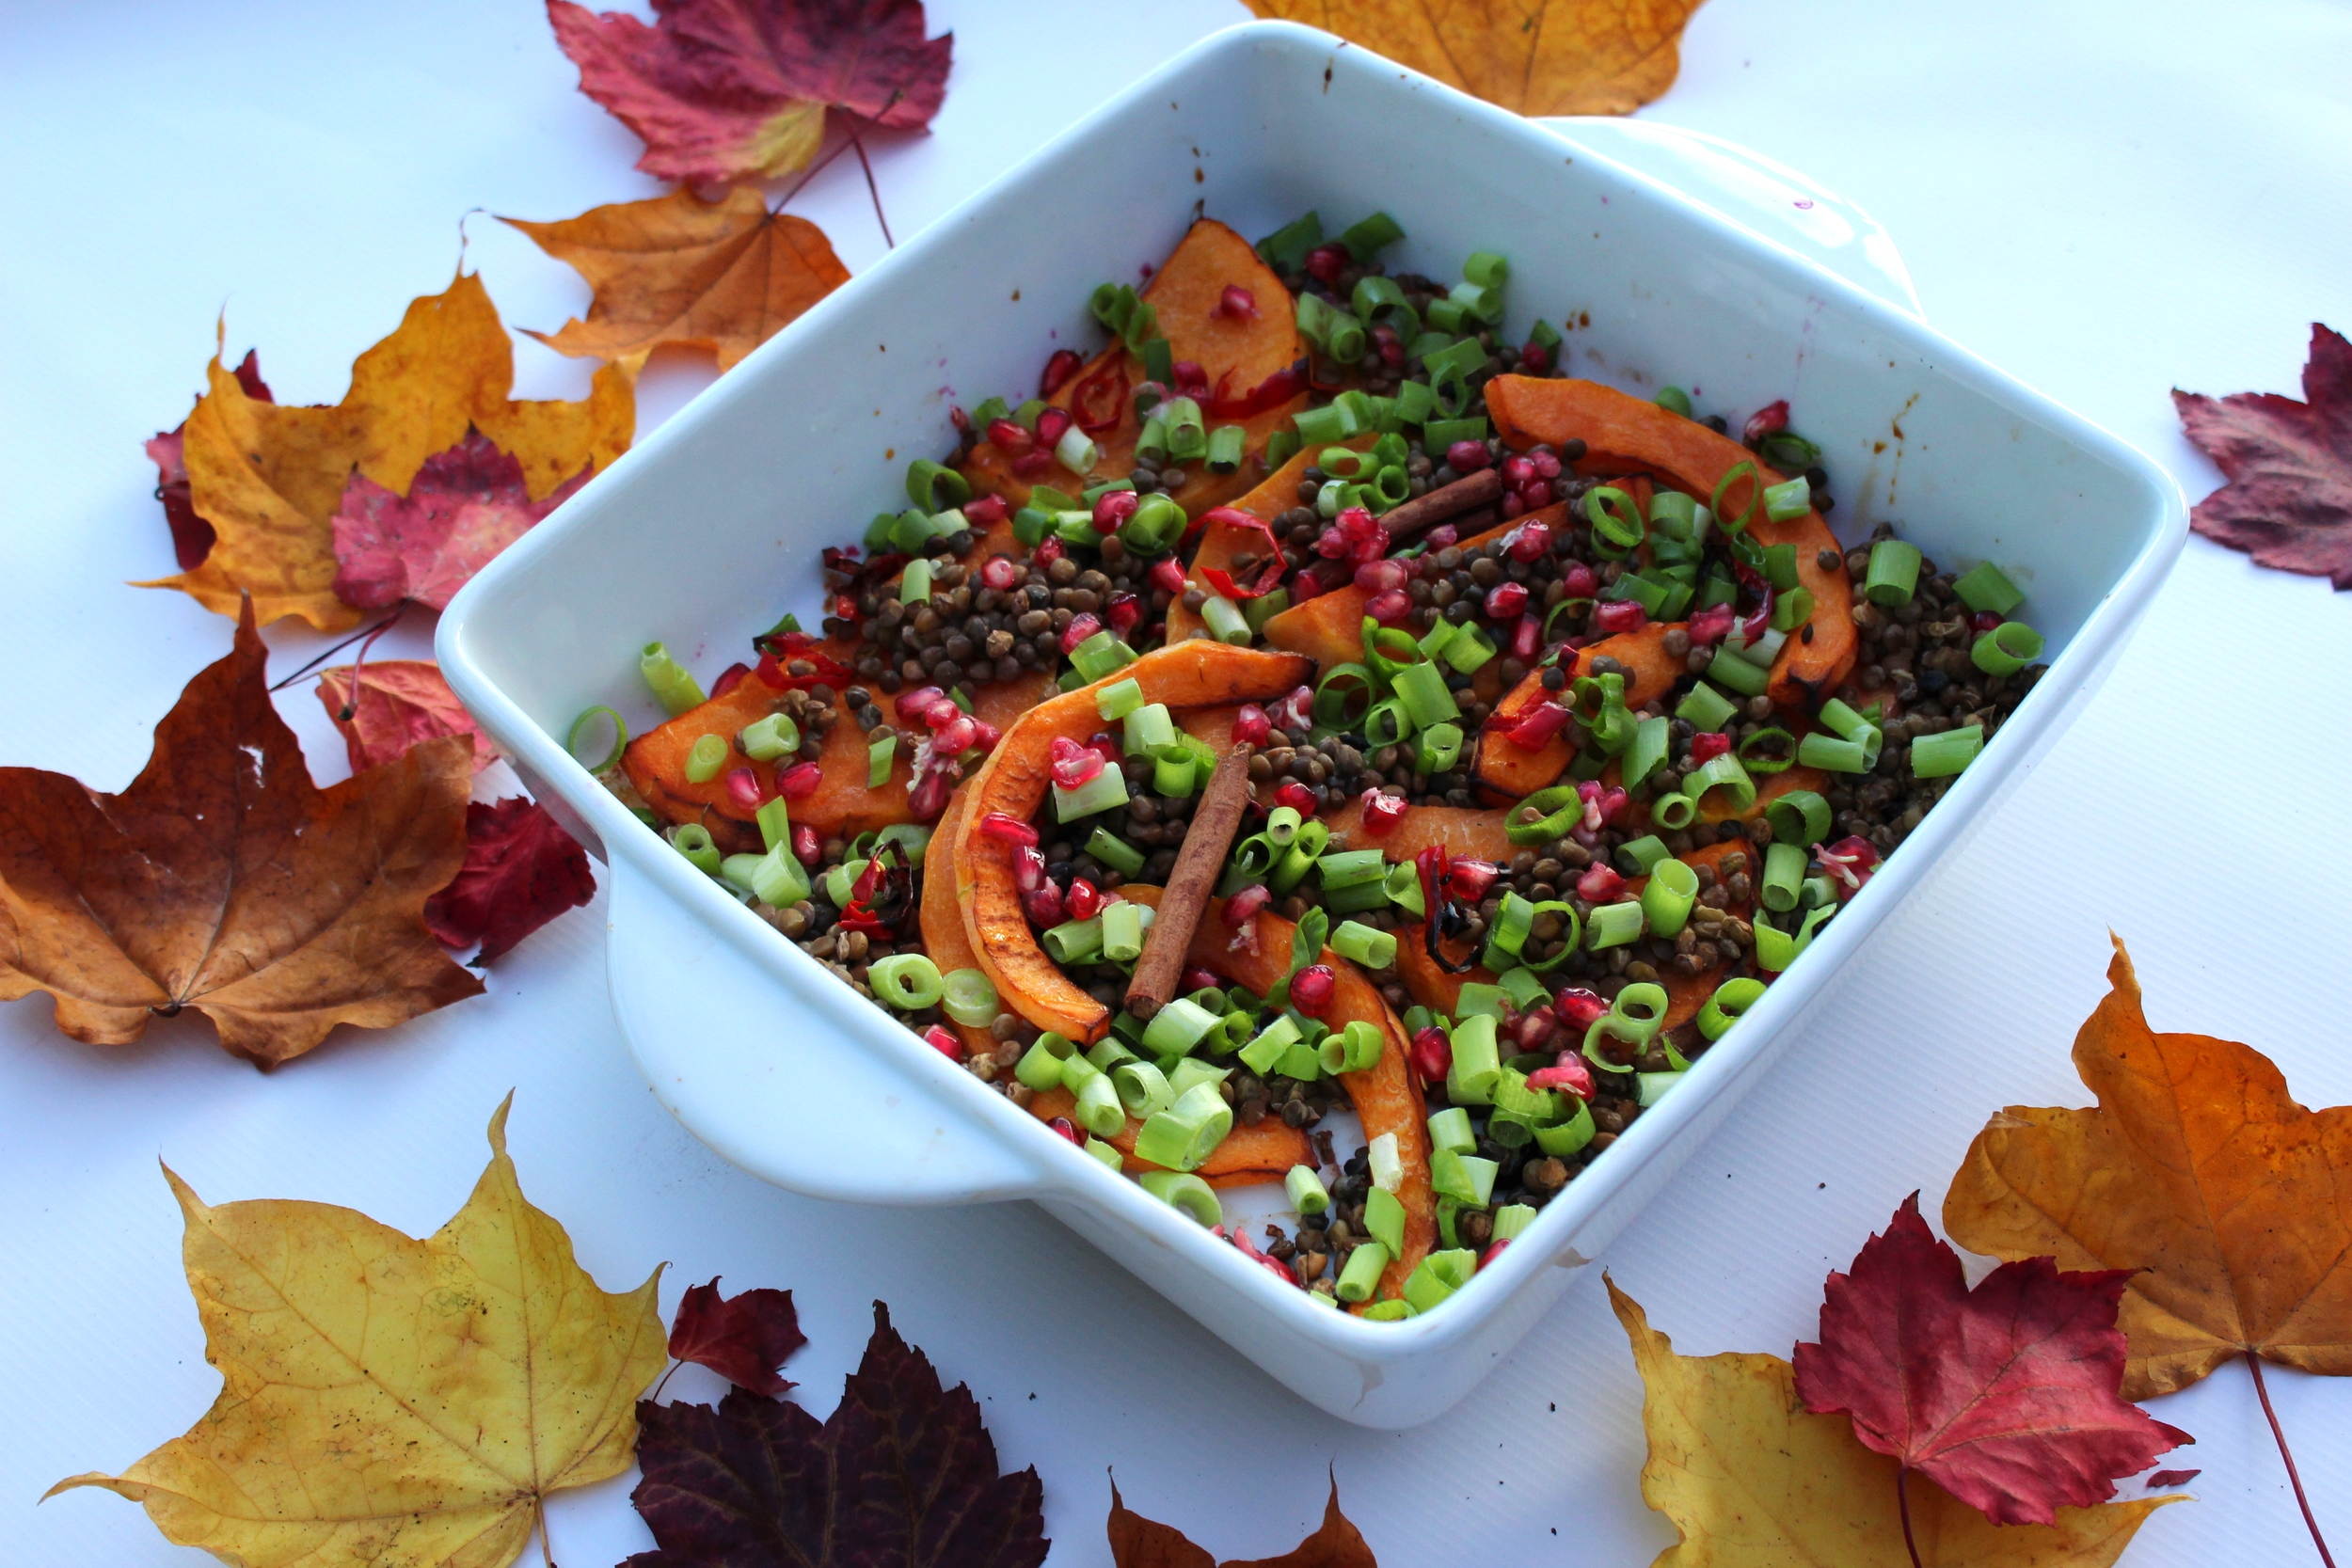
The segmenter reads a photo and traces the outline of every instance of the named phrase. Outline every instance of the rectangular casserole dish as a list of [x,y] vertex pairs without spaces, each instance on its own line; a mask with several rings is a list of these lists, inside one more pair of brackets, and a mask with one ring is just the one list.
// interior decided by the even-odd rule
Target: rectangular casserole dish
[[[748,359],[493,563],[448,609],[437,642],[447,677],[533,790],[611,868],[611,990],[624,1034],[657,1096],[716,1152],[768,1180],[821,1197],[903,1204],[1034,1199],[1315,1405],[1350,1422],[1391,1429],[1432,1419],[1464,1396],[1674,1173],[1788,1043],[1830,974],[2026,768],[2101,678],[2178,550],[2187,520],[2178,487],[2145,458],[1946,341],[1914,317],[1598,151],[1304,27],[1263,23],[1219,33],[1155,72],[836,293]],[[1573,372],[1637,390],[1695,380],[1705,406],[1746,410],[1787,396],[1836,480],[1838,532],[1850,542],[1886,518],[1948,569],[1993,559],[2027,591],[2051,670],[1937,810],[1674,1096],[1639,1120],[1490,1268],[1438,1312],[1401,1323],[1367,1323],[1320,1307],[1041,1127],[849,990],[631,818],[564,750],[571,720],[596,703],[654,718],[632,674],[639,646],[660,636],[707,675],[787,604],[807,612],[818,597],[819,549],[848,538],[898,488],[906,459],[950,447],[949,404],[1027,385],[1053,346],[1091,344],[1088,293],[1165,255],[1200,211],[1255,236],[1311,207],[1339,223],[1384,207],[1407,231],[1391,265],[1450,275],[1472,248],[1510,257],[1510,341],[1537,315],[1572,321]]]

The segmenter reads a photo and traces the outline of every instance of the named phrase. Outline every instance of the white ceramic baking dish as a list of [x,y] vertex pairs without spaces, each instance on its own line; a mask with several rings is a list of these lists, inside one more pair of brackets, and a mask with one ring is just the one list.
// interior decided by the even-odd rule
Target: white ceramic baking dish
[[[612,996],[624,1032],[651,1086],[686,1126],[730,1161],[782,1186],[820,1196],[902,1205],[1034,1198],[1306,1399],[1349,1422],[1396,1428],[1431,1419],[1464,1395],[1654,1195],[1788,1042],[1825,980],[2022,773],[2102,675],[2185,537],[2184,499],[2151,462],[1930,331],[1897,287],[1890,304],[1799,254],[1809,219],[1773,239],[1731,218],[1740,199],[1772,205],[1771,166],[1728,169],[1695,201],[1644,173],[1626,133],[1546,130],[1301,26],[1256,24],[1216,36],[1161,69],[842,289],[725,377],[496,562],[444,614],[437,645],[448,678],[537,795],[610,864]],[[709,675],[787,607],[814,606],[820,547],[854,535],[898,487],[907,458],[950,446],[949,404],[1029,386],[1051,347],[1089,343],[1089,290],[1163,257],[1200,211],[1261,234],[1313,206],[1335,227],[1385,208],[1408,233],[1391,263],[1451,277],[1472,248],[1508,254],[1513,340],[1537,316],[1578,323],[1567,342],[1575,372],[1637,389],[1676,381],[1713,410],[1744,411],[1788,396],[1803,430],[1825,445],[1845,537],[1884,517],[1947,566],[1994,559],[2030,593],[2030,619],[2051,637],[2051,672],[1918,832],[1672,1098],[1642,1118],[1492,1267],[1440,1310],[1402,1323],[1370,1323],[1314,1306],[1185,1218],[1051,1134],[855,996],[635,822],[564,750],[574,715],[606,702],[653,717],[633,675],[638,646],[659,636]],[[1867,252],[1869,235],[1848,228],[1812,248]],[[1860,256],[1859,274],[1899,279],[1899,264]]]

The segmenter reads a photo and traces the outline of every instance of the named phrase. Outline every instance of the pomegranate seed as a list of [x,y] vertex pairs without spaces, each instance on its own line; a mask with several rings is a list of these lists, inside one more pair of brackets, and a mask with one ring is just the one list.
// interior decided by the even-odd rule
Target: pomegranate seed
[[1506,550],[1515,561],[1531,563],[1549,552],[1552,539],[1551,529],[1546,523],[1531,521],[1520,528],[1511,538]]
[[1022,904],[1025,915],[1032,926],[1040,929],[1049,929],[1063,923],[1066,916],[1063,899],[1059,889],[1051,880],[1045,880],[1037,888],[1023,895]]
[[1148,574],[1149,579],[1154,587],[1168,593],[1172,596],[1184,594],[1189,586],[1183,566],[1172,555],[1154,563]]
[[1092,511],[1091,524],[1096,533],[1106,534],[1115,533],[1133,516],[1139,503],[1139,497],[1135,491],[1108,490],[1097,499]]
[[1223,290],[1216,313],[1234,320],[1255,320],[1259,314],[1254,295],[1249,290],[1239,285],[1227,285]]
[[1245,704],[1238,710],[1231,734],[1232,741],[1255,746],[1263,744],[1271,731],[1271,722],[1265,710],[1256,704]]
[[1506,485],[1515,488],[1524,485],[1528,481],[1536,477],[1536,469],[1532,458],[1521,454],[1515,454],[1502,461],[1500,471]]
[[1082,359],[1075,351],[1064,348],[1057,351],[1050,356],[1041,375],[1039,396],[1050,397],[1082,369]]
[[1066,408],[1047,407],[1040,412],[1037,426],[1037,439],[1041,448],[1051,449],[1073,423],[1073,416]]
[[1200,399],[1208,396],[1209,385],[1206,371],[1200,363],[1192,361],[1175,361],[1170,369],[1177,394]]
[[969,721],[973,724],[975,732],[972,747],[984,752],[992,751],[1001,739],[1002,732],[996,725],[972,716]]
[[1064,557],[1066,549],[1059,539],[1049,534],[1035,546],[1032,553],[1033,562],[1040,568],[1049,567],[1052,562]]
[[1477,1269],[1483,1270],[1492,1265],[1511,1244],[1511,1238],[1503,1238],[1493,1241],[1478,1260]]
[[1538,751],[1549,743],[1565,725],[1572,714],[1569,708],[1558,703],[1545,702],[1526,713],[1503,734],[1510,745],[1525,751]]
[[[1025,480],[1033,480],[1044,474],[1054,462],[1054,455],[1049,448],[1041,447],[1015,457],[1009,467],[1014,475]],[[1050,539],[1046,543],[1056,543]]]
[[1180,980],[1180,990],[1187,994],[1201,990],[1221,989],[1222,983],[1217,975],[1206,969],[1195,966],[1184,969]]
[[1082,643],[1104,629],[1102,620],[1091,612],[1081,612],[1075,615],[1060,635],[1059,645],[1063,654],[1067,655],[1073,652]]
[[1122,759],[1122,750],[1119,742],[1106,732],[1098,732],[1089,738],[1088,745],[1109,766],[1118,767]]
[[814,866],[819,863],[822,853],[822,842],[813,826],[803,824],[792,827],[790,838],[791,850],[795,858],[804,865]]
[[1049,771],[1053,783],[1066,790],[1079,788],[1100,773],[1104,765],[1103,755],[1092,748],[1057,736],[1051,739]]
[[1360,564],[1376,561],[1386,556],[1392,543],[1386,528],[1374,524],[1369,531],[1350,541],[1349,559]]
[[960,433],[969,432],[973,427],[970,413],[960,405],[951,405],[950,412],[951,425]]
[[952,1062],[961,1063],[965,1058],[965,1050],[961,1037],[954,1032],[942,1025],[934,1024],[926,1029],[923,1037],[926,1042]]
[[1453,895],[1470,901],[1476,901],[1484,898],[1499,874],[1498,867],[1491,863],[1465,858],[1458,858],[1452,861],[1446,885]]
[[1055,1117],[1047,1122],[1048,1130],[1076,1147],[1083,1148],[1085,1139],[1072,1120],[1064,1117]]
[[1687,629],[1693,647],[1711,646],[1728,635],[1735,619],[1732,608],[1727,605],[1714,605],[1701,610],[1691,618]]
[[1104,901],[1101,893],[1090,880],[1082,877],[1073,879],[1064,896],[1064,905],[1070,918],[1075,920],[1091,919],[1102,911]]
[[1108,625],[1113,631],[1123,634],[1135,626],[1141,617],[1142,606],[1137,596],[1131,593],[1115,593],[1109,599],[1106,609]]
[[1225,901],[1222,913],[1223,923],[1230,927],[1238,927],[1246,924],[1270,902],[1272,897],[1270,890],[1263,883],[1247,886]]
[[931,771],[917,779],[908,793],[908,805],[911,813],[917,821],[932,821],[944,811],[952,789],[951,782],[944,771]]
[[1531,610],[1521,615],[1513,635],[1510,649],[1513,656],[1524,661],[1531,661],[1536,657],[1541,641],[1542,631],[1541,623]]
[[1444,1030],[1433,1024],[1423,1028],[1413,1037],[1409,1053],[1412,1065],[1424,1082],[1434,1083],[1443,1080],[1449,1073],[1454,1061],[1449,1037]]
[[1592,567],[1582,562],[1573,562],[1560,574],[1565,598],[1591,599],[1597,592],[1598,580]]
[[1385,324],[1374,327],[1373,339],[1385,367],[1397,370],[1404,365],[1406,355],[1406,346],[1397,333]]
[[813,761],[804,761],[778,773],[775,782],[778,793],[787,800],[803,800],[814,794],[822,783],[820,766]]
[[1728,734],[1717,732],[1701,732],[1692,736],[1690,748],[1690,760],[1693,765],[1702,764],[1731,752],[1732,742]]
[[990,812],[983,816],[979,825],[981,832],[989,838],[1010,845],[1034,846],[1040,842],[1040,835],[1035,827],[1003,812]]
[[1336,974],[1328,965],[1318,963],[1301,969],[1292,981],[1291,1003],[1305,1016],[1320,1018],[1330,1008],[1336,990]]
[[938,754],[950,757],[959,755],[971,749],[977,739],[977,726],[970,717],[960,713],[955,721],[936,732],[934,738],[934,750]]
[[1492,460],[1484,441],[1464,440],[1452,443],[1447,449],[1444,461],[1458,473],[1467,474],[1486,468]]
[[1008,591],[1019,585],[1025,575],[1020,565],[1008,557],[1000,554],[992,557],[981,568],[981,579],[985,587],[1000,592]]
[[1529,592],[1524,584],[1507,580],[1497,584],[1487,591],[1485,605],[1486,617],[1492,621],[1507,620],[1522,613],[1528,603]]
[[1788,427],[1789,417],[1789,405],[1786,400],[1780,400],[1756,412],[1744,424],[1741,437],[1744,444],[1753,446],[1767,436],[1781,432]]
[[1412,608],[1410,599],[1404,590],[1397,588],[1382,590],[1367,601],[1364,607],[1364,614],[1384,625],[1395,623],[1408,614]]
[[1506,521],[1516,520],[1528,510],[1526,501],[1518,491],[1505,491],[1500,509],[1502,518]]
[[1518,363],[1520,368],[1531,372],[1541,372],[1550,367],[1550,354],[1540,344],[1532,340],[1524,344],[1518,355]]
[[1274,792],[1277,804],[1289,806],[1298,811],[1302,816],[1311,816],[1317,810],[1318,802],[1313,791],[1306,784],[1296,780],[1287,780]]
[[1576,890],[1579,897],[1595,904],[1615,900],[1624,893],[1626,879],[1607,864],[1595,864],[1585,871],[1577,881]]
[[1550,1006],[1539,1004],[1521,1016],[1514,1026],[1514,1038],[1519,1052],[1523,1053],[1543,1050],[1558,1027],[1554,1011]]
[[2004,623],[2004,617],[1994,611],[1985,610],[1976,612],[1971,619],[1972,629],[1979,635],[1991,632]]
[[1563,465],[1557,453],[1548,447],[1537,447],[1529,455],[1538,476],[1547,480],[1557,478],[1563,470]]
[[1355,569],[1353,579],[1356,587],[1376,593],[1384,590],[1404,588],[1408,578],[1408,570],[1405,562],[1383,559],[1359,564]]
[[[1553,1003],[1555,1013],[1560,1022],[1580,1035],[1609,1011],[1609,1003],[1592,990],[1581,988],[1571,988],[1557,993]],[[1568,1053],[1563,1052],[1563,1063],[1566,1060]]]
[[1317,537],[1312,546],[1317,554],[1327,559],[1336,560],[1348,553],[1350,543],[1343,530],[1336,525],[1325,529]]
[[1818,848],[1817,856],[1833,881],[1841,902],[1865,886],[1881,863],[1881,857],[1875,847],[1860,836],[1850,836],[1833,845]]
[[1015,847],[1012,856],[1017,891],[1025,895],[1046,884],[1046,863],[1041,851],[1031,846]]
[[[1581,1099],[1590,1100],[1597,1090],[1590,1067],[1581,1056],[1581,1041],[1562,1049],[1553,1067],[1541,1069],[1530,1078],[1530,1087],[1562,1089]],[[1590,1027],[1589,1020],[1576,1027],[1580,1035]]]
[[1550,503],[1551,496],[1549,483],[1538,477],[1531,478],[1518,486],[1516,494],[1525,507],[1530,511],[1539,510]]
[[1334,285],[1340,274],[1352,260],[1346,247],[1339,243],[1329,243],[1316,247],[1310,252],[1306,260],[1306,269],[1311,276],[1327,285]]
[[1361,798],[1361,815],[1365,832],[1375,837],[1385,837],[1402,821],[1408,809],[1406,800],[1387,795],[1376,787],[1366,790]]
[[1009,515],[1009,505],[1002,496],[991,494],[977,498],[967,502],[961,509],[968,521],[983,526],[988,526],[1004,521]]
[[1648,624],[1647,614],[1639,603],[1629,600],[1621,600],[1597,604],[1592,613],[1592,622],[1596,629],[1611,635],[1637,631]]
[[1275,724],[1284,730],[1304,732],[1310,728],[1310,720],[1314,695],[1313,688],[1301,684],[1267,711],[1267,716]]
[[943,730],[963,717],[963,709],[950,698],[941,694],[923,708],[921,716],[927,726],[935,732]]
[[[1236,1226],[1232,1237],[1237,1247],[1254,1262],[1272,1273],[1286,1283],[1295,1287],[1299,1283],[1295,1273],[1290,1265],[1262,1251],[1253,1244],[1240,1227]],[[1214,1228],[1222,1235],[1222,1227]]]
[[765,800],[757,773],[750,768],[738,768],[728,771],[724,778],[724,787],[729,800],[738,807],[746,812],[756,812]]
[[893,704],[898,715],[902,721],[913,722],[921,721],[932,705],[946,698],[944,689],[936,686],[925,686],[899,693]]
[[1455,524],[1445,523],[1430,530],[1424,536],[1429,554],[1457,544],[1459,540],[1459,531]]
[[1034,437],[1029,430],[1008,417],[991,420],[986,429],[987,439],[1003,451],[1016,455],[1029,451],[1034,445]]

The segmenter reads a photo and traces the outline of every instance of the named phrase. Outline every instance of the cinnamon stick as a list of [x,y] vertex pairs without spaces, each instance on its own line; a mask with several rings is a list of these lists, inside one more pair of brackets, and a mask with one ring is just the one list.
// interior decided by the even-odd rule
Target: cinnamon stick
[[1174,998],[1195,931],[1220,878],[1249,798],[1248,766],[1252,745],[1237,742],[1217,764],[1197,807],[1159,901],[1123,1002],[1128,1012],[1146,1021]]
[[1499,502],[1504,489],[1500,470],[1489,467],[1405,501],[1384,514],[1380,519],[1393,543],[1401,543],[1427,528],[1464,513]]

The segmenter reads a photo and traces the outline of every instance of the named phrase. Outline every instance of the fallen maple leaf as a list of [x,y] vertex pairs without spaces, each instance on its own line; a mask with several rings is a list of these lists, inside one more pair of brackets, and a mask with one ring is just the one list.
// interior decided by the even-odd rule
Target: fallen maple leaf
[[273,707],[264,672],[267,654],[246,607],[231,653],[198,674],[156,728],[151,760],[123,794],[103,795],[64,775],[21,767],[0,771],[0,1001],[49,991],[60,1031],[92,1044],[125,1044],[139,1037],[150,1017],[195,1007],[214,1020],[223,1047],[265,1068],[313,1050],[338,1023],[382,1028],[481,991],[480,982],[442,954],[421,919],[426,897],[456,875],[464,857],[464,809],[469,783],[466,742],[437,738],[322,792],[311,782],[296,738]]
[[460,442],[425,459],[404,495],[354,472],[331,523],[338,569],[332,591],[345,604],[363,610],[385,610],[406,598],[439,610],[484,565],[574,494],[591,474],[585,467],[539,499],[532,499],[519,463],[478,431],[469,431]]
[[[1213,1557],[1172,1527],[1150,1519],[1127,1508],[1114,1481],[1111,1511],[1106,1526],[1114,1568],[1217,1568]],[[1230,1560],[1222,1568],[1376,1568],[1376,1560],[1352,1522],[1341,1511],[1334,1481],[1320,1527],[1293,1550],[1275,1559]]]
[[732,1568],[739,1564],[787,1562],[813,1568],[894,1563],[943,1563],[963,1568],[1037,1568],[1050,1544],[1042,1533],[1042,1490],[1034,1468],[1001,1476],[994,1448],[967,1388],[944,1390],[930,1361],[892,1330],[886,1309],[877,1302],[875,1332],[834,1414],[821,1423],[796,1404],[735,1388],[717,1406],[640,1403],[642,1481],[630,1495],[660,1549],[632,1556],[623,1568]]
[[801,217],[771,212],[757,188],[737,185],[717,202],[705,202],[684,186],[661,198],[598,207],[571,219],[548,224],[502,218],[583,275],[595,292],[586,321],[569,320],[556,334],[529,334],[567,355],[599,357],[636,370],[654,347],[665,343],[711,349],[723,372],[850,277],[822,230]]
[[1958,1253],[1929,1230],[1913,1194],[1899,1209],[1885,1232],[1865,1243],[1848,1274],[1831,1273],[1820,1319],[1820,1342],[1796,1345],[1793,1361],[1796,1392],[1814,1414],[1851,1414],[1857,1438],[2001,1524],[2052,1523],[2058,1505],[2089,1506],[2115,1496],[2114,1480],[2144,1470],[2158,1455],[2193,1439],[2118,1398],[2126,1344],[2114,1321],[2127,1270],[2061,1273],[2048,1256],[2006,1262],[1970,1290]]
[[[155,497],[162,503],[174,544],[175,559],[183,571],[198,567],[209,553],[216,536],[211,524],[196,513],[184,459],[184,420],[181,426],[150,438],[144,449],[159,469]],[[275,401],[258,371],[258,352],[250,350],[232,374],[248,398],[266,404]]]
[[[1609,1281],[1611,1302],[1629,1337],[1645,1388],[1644,1420],[1649,1450],[1641,1476],[1644,1499],[1675,1526],[1680,1541],[1659,1555],[1652,1568],[1784,1568],[1792,1563],[1883,1565],[1906,1560],[1904,1525],[1896,1501],[1898,1463],[1863,1446],[1848,1418],[1809,1414],[1798,1397],[1791,1364],[1775,1356],[1740,1353],[1697,1357],[1676,1354],[1667,1337],[1652,1329],[1642,1307]],[[2171,1497],[2058,1510],[2054,1525],[1994,1526],[1981,1513],[1935,1487],[1925,1486],[1911,1499],[1910,1527],[1921,1568],[2103,1568],[2114,1562],[2153,1511],[2182,1499]]]
[[1513,112],[1533,116],[1626,114],[1664,92],[1678,74],[1678,38],[1699,0],[1532,0],[1505,6],[1493,0],[1450,0],[1434,6],[1423,0],[1245,0],[1256,16],[1311,24]]
[[360,666],[333,667],[320,673],[315,692],[344,739],[352,770],[356,773],[399,757],[416,744],[443,736],[466,736],[471,748],[473,770],[478,773],[498,759],[498,752],[488,737],[482,735],[432,660],[378,660]]
[[405,494],[427,459],[479,431],[520,463],[529,497],[541,499],[587,467],[607,467],[628,444],[634,422],[634,393],[626,370],[600,368],[583,403],[511,401],[512,345],[478,277],[460,274],[444,293],[412,301],[398,330],[358,357],[344,400],[329,407],[289,406],[257,400],[215,358],[208,368],[209,388],[183,426],[183,451],[193,509],[218,535],[202,562],[174,577],[137,585],[181,589],[221,614],[239,614],[240,593],[250,592],[262,623],[297,614],[322,630],[347,630],[360,615],[333,594],[338,569],[331,524],[354,470],[389,490]]
[[777,1369],[808,1341],[800,1329],[789,1291],[758,1288],[723,1298],[716,1276],[707,1285],[687,1288],[667,1341],[670,1355],[678,1360],[706,1366],[742,1388],[766,1397],[778,1397],[797,1385],[782,1377]]
[[2201,1468],[2159,1470],[2147,1477],[2145,1489],[2153,1490],[2185,1485],[2202,1472]]
[[539,803],[519,796],[488,804],[469,803],[467,809],[467,842],[464,862],[453,879],[424,904],[423,922],[441,943],[458,951],[480,944],[472,964],[485,967],[545,924],[592,899],[596,886],[585,851]]
[[100,1486],[141,1503],[164,1535],[236,1563],[382,1568],[393,1563],[501,1568],[523,1549],[547,1496],[625,1471],[637,1437],[633,1402],[664,1362],[657,1296],[660,1271],[628,1294],[606,1293],[577,1262],[564,1227],[523,1197],[503,1137],[511,1097],[490,1122],[491,1161],[465,1206],[434,1236],[419,1242],[349,1209],[289,1199],[207,1206],[167,1167],[186,1221],[183,1262],[223,1390],[202,1420],[116,1477],[85,1473],[50,1489]]
[[943,102],[953,35],[929,39],[921,0],[654,0],[655,26],[616,11],[599,15],[567,0],[548,0],[548,12],[559,44],[580,71],[580,89],[629,126],[647,145],[636,166],[655,176],[696,184],[779,177],[806,166],[820,146],[828,106],[882,126],[910,130],[927,127]]
[[2303,380],[2305,403],[2274,394],[2242,393],[2217,399],[2174,388],[2172,396],[2185,433],[2223,471],[2227,482],[2192,509],[2195,531],[2271,568],[2329,578],[2338,590],[2352,588],[2352,343],[2322,324],[2314,323]]

